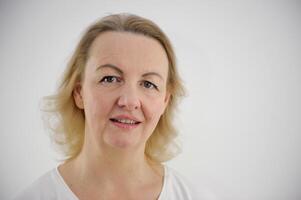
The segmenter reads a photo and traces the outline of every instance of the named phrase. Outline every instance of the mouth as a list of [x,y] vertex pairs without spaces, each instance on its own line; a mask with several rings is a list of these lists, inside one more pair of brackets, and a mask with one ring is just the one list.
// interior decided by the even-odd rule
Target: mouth
[[124,119],[110,118],[110,121],[118,123],[126,124],[131,125],[133,125],[141,123],[141,122],[129,119]]
[[125,118],[110,118],[110,121],[116,126],[123,129],[130,129],[135,128],[142,122],[133,119]]

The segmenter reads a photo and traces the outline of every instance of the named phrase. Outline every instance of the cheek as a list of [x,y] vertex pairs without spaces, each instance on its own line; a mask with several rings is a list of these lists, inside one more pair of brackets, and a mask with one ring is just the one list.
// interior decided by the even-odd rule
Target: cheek
[[151,120],[157,123],[157,121],[161,118],[159,117],[163,114],[165,107],[165,105],[163,100],[153,100],[155,99],[147,101],[144,107],[144,111],[147,119],[150,120]]
[[85,104],[85,109],[86,119],[91,122],[95,125],[103,123],[106,120],[102,120],[107,118],[110,111],[112,107],[112,104],[113,100],[106,98],[102,95],[98,94],[94,92],[92,95],[87,96],[87,98]]

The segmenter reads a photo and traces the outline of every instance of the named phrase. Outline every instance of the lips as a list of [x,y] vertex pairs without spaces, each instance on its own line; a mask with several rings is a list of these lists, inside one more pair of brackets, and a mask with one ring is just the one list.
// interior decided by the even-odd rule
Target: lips
[[110,121],[112,121],[114,125],[119,126],[117,127],[128,129],[137,127],[141,122],[142,121],[138,120],[135,118],[131,116],[124,115],[120,115],[113,118],[110,118]]
[[141,122],[129,119],[119,119],[111,118],[110,120],[114,122],[122,123],[127,124],[138,124]]

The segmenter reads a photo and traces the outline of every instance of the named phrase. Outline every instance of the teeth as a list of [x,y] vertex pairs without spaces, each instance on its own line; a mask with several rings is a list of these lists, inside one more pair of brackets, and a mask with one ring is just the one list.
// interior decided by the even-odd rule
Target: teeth
[[118,122],[128,124],[135,124],[136,122],[136,121],[128,119],[117,119]]

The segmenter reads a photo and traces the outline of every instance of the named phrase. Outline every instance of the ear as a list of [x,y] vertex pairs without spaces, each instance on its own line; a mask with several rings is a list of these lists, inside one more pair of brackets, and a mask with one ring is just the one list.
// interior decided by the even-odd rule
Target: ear
[[168,92],[166,92],[166,95],[164,101],[166,105],[169,103],[170,98],[171,94]]
[[75,86],[73,90],[73,96],[76,106],[80,109],[84,109],[84,106],[82,92],[82,86],[80,82],[77,82],[75,85]]
[[169,103],[171,95],[169,92],[167,92],[164,100],[164,105],[165,103],[164,108],[165,106],[164,110],[164,112],[166,108]]

